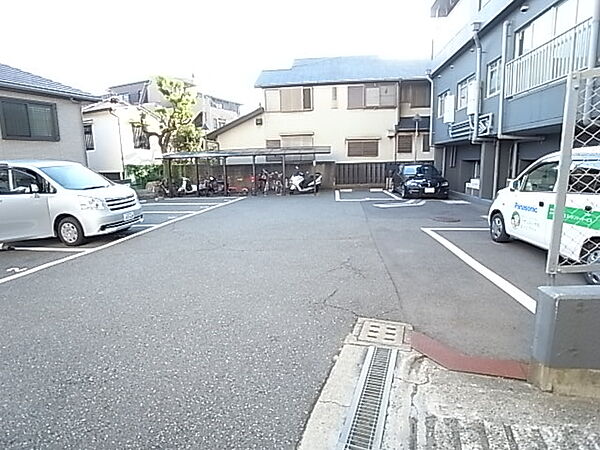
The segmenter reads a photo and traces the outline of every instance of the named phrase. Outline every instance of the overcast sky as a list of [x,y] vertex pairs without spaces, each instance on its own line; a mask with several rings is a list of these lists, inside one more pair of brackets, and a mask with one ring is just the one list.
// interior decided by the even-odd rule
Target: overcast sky
[[231,0],[227,1],[139,0],[22,0],[2,2],[2,24],[0,31],[0,62],[94,93],[103,93],[108,86],[141,80],[157,74],[195,78],[204,92],[246,104],[246,111],[256,106],[260,98],[252,87],[262,69],[288,68],[294,58],[357,55],[378,55],[389,58],[428,59],[430,52],[430,0],[372,0],[368,1],[306,0],[295,2],[283,0]]

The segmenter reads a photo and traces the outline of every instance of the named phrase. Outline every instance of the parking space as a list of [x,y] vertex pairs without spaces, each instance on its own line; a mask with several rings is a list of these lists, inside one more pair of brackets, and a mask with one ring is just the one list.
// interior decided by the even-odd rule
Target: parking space
[[106,235],[89,238],[83,245],[76,247],[67,247],[57,239],[41,239],[10,243],[14,250],[0,252],[0,284],[30,273],[44,269],[68,260],[80,257],[93,251],[97,251],[107,247],[132,238],[139,234],[145,234],[155,229],[198,214],[242,200],[242,198],[228,197],[210,197],[206,198],[184,198],[149,200],[142,200],[144,219],[143,223],[135,224],[128,229]]
[[[494,284],[532,313],[535,313],[538,286],[549,284],[549,279],[545,272],[545,268],[547,252],[524,242],[518,241],[512,241],[505,243],[496,243],[491,240],[486,222],[482,221],[482,227],[449,227],[423,228],[424,232],[430,236],[438,243],[454,254],[457,258]],[[571,285],[586,284],[581,274],[565,274],[557,276],[555,284],[564,285]]]

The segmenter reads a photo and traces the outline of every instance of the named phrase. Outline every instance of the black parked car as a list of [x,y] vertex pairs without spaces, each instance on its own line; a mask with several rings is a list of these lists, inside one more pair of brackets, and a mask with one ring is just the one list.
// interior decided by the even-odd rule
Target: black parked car
[[447,199],[449,191],[449,183],[432,164],[424,164],[415,163],[411,164],[402,164],[394,171],[393,178],[393,190],[398,193],[404,198],[417,197],[434,197]]

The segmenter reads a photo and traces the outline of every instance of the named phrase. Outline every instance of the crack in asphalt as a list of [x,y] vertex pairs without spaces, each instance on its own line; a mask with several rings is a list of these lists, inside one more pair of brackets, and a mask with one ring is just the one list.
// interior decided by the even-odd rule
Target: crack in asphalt
[[353,318],[358,318],[359,314],[353,310],[352,309],[337,305],[328,303],[328,301],[332,299],[336,294],[338,291],[337,287],[320,302],[322,306],[331,308],[343,311],[351,314],[355,317]]

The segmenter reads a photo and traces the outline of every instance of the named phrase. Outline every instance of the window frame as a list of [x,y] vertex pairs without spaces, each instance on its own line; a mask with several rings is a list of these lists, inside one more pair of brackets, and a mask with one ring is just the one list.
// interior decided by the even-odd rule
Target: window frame
[[[142,125],[133,123],[131,125],[133,141],[133,148],[143,150],[151,150],[151,146],[150,137],[147,133],[144,132]],[[139,133],[136,133],[136,130],[139,130]],[[143,145],[145,142],[147,146]]]
[[554,161],[546,161],[548,162],[543,162],[533,167],[524,174],[518,182],[518,192],[534,193],[538,193],[542,192],[549,193],[555,192],[557,181],[557,177],[555,179],[554,184],[551,190],[526,190],[528,180],[532,173],[537,171],[538,169],[551,167],[555,167],[556,171],[556,177],[558,176],[558,162]]
[[[91,123],[84,123],[83,126],[84,143],[86,152],[91,152],[96,150],[93,129],[93,124]],[[92,146],[91,148],[88,148],[88,140],[87,136],[90,136],[89,140]],[[86,132],[86,129],[89,129],[89,133]]]
[[[349,84],[346,88],[348,101],[346,109],[350,110],[371,109],[369,110],[378,109],[396,109],[398,106],[398,91],[399,87],[398,83],[390,82],[378,82],[376,83]],[[350,106],[350,89],[360,88],[362,92],[362,102],[360,106]],[[383,87],[394,88],[394,104],[382,104],[382,95],[381,88],[385,88]],[[376,105],[371,104],[367,105],[367,89],[378,89],[378,104]]]
[[445,103],[447,100],[447,98],[450,94],[450,89],[445,90],[445,91],[438,95],[438,99],[437,106],[438,110],[436,115],[437,119],[443,119],[445,110]]
[[[487,64],[486,81],[486,98],[490,98],[499,95],[501,90],[501,62],[502,58],[500,57]],[[497,83],[496,90],[490,93],[491,82],[490,84],[491,76],[491,68],[495,67],[497,74]]]
[[[399,134],[397,135],[396,144],[396,153],[399,154],[413,154],[415,145],[414,144],[414,138],[413,134]],[[406,141],[406,138],[410,139],[410,150],[406,151],[407,150],[400,151],[400,148],[401,138],[404,138]]]
[[[457,93],[456,112],[467,108],[469,99],[468,95],[469,87],[470,83],[475,83],[475,76],[476,75],[472,74],[457,83]],[[464,104],[465,105],[461,104],[461,97],[460,92],[463,85],[465,89]]]
[[[379,157],[379,139],[346,139],[346,156],[349,158],[375,158]],[[369,154],[365,154],[365,150],[363,146],[362,155],[355,155],[357,154],[351,155],[350,152],[350,143],[376,143],[376,154],[374,155]]]
[[[52,142],[60,142],[60,135],[56,103],[43,102],[35,100],[31,100],[19,98],[7,97],[0,97],[0,126],[2,139],[7,140],[35,141]],[[6,103],[15,103],[25,105],[27,116],[27,124],[29,128],[30,136],[14,136],[7,134],[6,125],[6,117],[3,105]],[[31,136],[31,123],[29,113],[29,105],[48,107],[50,108],[51,118],[53,128],[53,132],[52,136]]]

